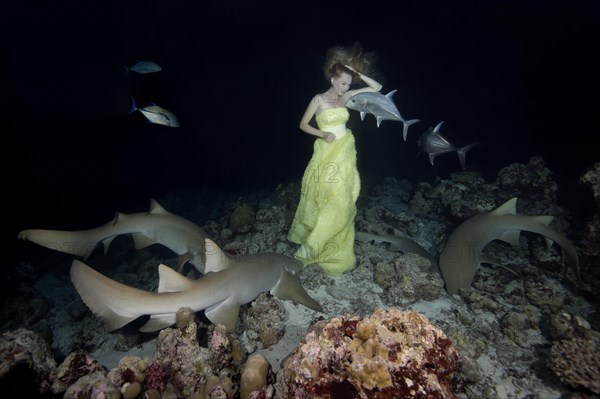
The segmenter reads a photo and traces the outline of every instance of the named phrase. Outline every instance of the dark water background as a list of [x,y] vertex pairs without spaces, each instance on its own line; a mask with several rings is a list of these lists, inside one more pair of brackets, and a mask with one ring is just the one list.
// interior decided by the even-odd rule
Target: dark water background
[[[384,93],[396,88],[395,102],[405,117],[422,119],[410,129],[407,142],[403,142],[401,124],[387,121],[377,128],[372,117],[362,122],[354,112],[350,124],[356,135],[361,176],[376,180],[389,176],[416,182],[447,176],[460,169],[456,154],[441,155],[432,167],[424,154],[418,155],[417,139],[422,132],[444,119],[443,134],[456,145],[480,142],[467,156],[467,168],[493,179],[500,168],[540,154],[555,174],[561,188],[561,201],[579,210],[577,203],[591,195],[577,183],[582,173],[600,159],[597,149],[597,44],[600,8],[595,1],[429,1],[367,2],[357,6],[340,2],[294,1],[268,5],[258,1],[232,2],[150,1],[5,1],[1,4],[0,102],[2,211],[8,216],[2,226],[3,263],[12,263],[17,231],[27,228],[78,229],[94,227],[109,221],[115,211],[136,212],[146,210],[150,199],[191,186],[217,186],[227,190],[251,190],[299,180],[311,154],[313,138],[298,130],[298,123],[311,96],[328,88],[320,70],[326,48],[359,40],[365,49],[378,54],[377,78],[384,84]],[[176,113],[182,127],[175,129],[146,123],[141,113],[128,115],[132,95],[140,106],[154,102]],[[152,60],[163,66],[163,72],[147,75],[125,74],[122,65],[131,65],[138,60]]]

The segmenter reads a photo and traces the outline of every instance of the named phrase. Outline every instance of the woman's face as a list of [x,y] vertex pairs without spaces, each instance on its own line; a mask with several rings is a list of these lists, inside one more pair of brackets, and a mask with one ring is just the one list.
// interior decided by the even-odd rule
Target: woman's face
[[352,80],[352,76],[346,72],[342,72],[338,77],[331,78],[331,83],[334,90],[337,95],[341,96],[349,90]]

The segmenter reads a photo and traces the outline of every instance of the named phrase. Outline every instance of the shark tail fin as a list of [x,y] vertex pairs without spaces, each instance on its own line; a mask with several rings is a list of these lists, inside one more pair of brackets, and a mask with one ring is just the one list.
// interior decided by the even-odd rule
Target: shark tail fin
[[412,125],[416,123],[420,122],[420,119],[411,119],[413,120],[403,121],[403,138],[405,142],[407,140],[408,128]]
[[467,145],[457,149],[457,152],[462,169],[465,170],[466,168],[465,160],[467,151],[468,151],[472,148],[478,144],[479,143],[473,143],[468,145]]
[[19,239],[27,240],[50,249],[82,257],[83,259],[87,259],[91,254],[97,245],[97,241],[91,241],[86,237],[82,238],[80,232],[74,231],[44,230],[45,229],[31,229],[21,231],[18,235]]
[[105,327],[108,331],[113,331],[129,323],[142,315],[140,314],[133,314],[130,310],[135,307],[135,303],[138,299],[142,300],[144,295],[149,294],[142,290],[124,285],[103,275],[82,262],[74,260],[71,266],[70,273],[71,279],[76,289],[84,302],[96,316],[103,320]]

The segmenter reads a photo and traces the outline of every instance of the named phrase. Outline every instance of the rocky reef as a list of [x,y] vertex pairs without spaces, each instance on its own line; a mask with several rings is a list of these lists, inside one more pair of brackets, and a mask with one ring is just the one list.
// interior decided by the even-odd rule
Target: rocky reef
[[75,352],[66,357],[58,366],[42,338],[32,331],[23,329],[3,334],[0,340],[0,357],[2,361],[0,372],[3,394],[11,393],[20,398],[19,390],[24,383],[36,397],[62,397],[66,399],[97,398],[132,399],[140,397],[149,398],[193,398],[197,399],[220,398],[235,398],[239,389],[240,369],[244,356],[240,350],[235,336],[227,333],[225,327],[218,325],[213,328],[208,348],[200,346],[197,337],[197,327],[192,309],[182,307],[177,314],[177,323],[175,327],[162,330],[158,335],[156,353],[151,357],[123,356],[115,368],[108,370],[85,353]]
[[317,397],[344,398],[453,398],[452,373],[457,369],[459,357],[451,342],[441,330],[430,324],[424,316],[414,312],[391,308],[377,310],[368,317],[347,316],[317,323],[306,335],[299,346],[285,362],[278,376],[276,398],[308,399]]
[[[534,234],[522,234],[519,247],[493,241],[484,249],[506,267],[480,266],[471,288],[455,296],[448,295],[434,263],[417,253],[399,253],[384,243],[356,243],[357,266],[336,279],[324,274],[317,265],[308,266],[297,276],[310,294],[319,298],[324,313],[314,313],[265,293],[241,309],[236,334],[229,334],[183,309],[175,326],[149,336],[128,328],[109,335],[83,304],[68,278],[68,268],[72,258],[29,247],[33,254],[11,271],[11,296],[0,308],[2,335],[0,339],[0,393],[9,397],[246,398],[304,397],[319,390],[342,397],[392,397],[392,386],[416,397],[430,388],[442,393],[429,396],[473,399],[598,397],[598,352],[600,268],[600,164],[596,164],[579,180],[593,211],[577,221],[574,214],[582,210],[567,206],[559,201],[560,188],[542,158],[534,157],[524,164],[511,164],[501,169],[495,179],[488,181],[476,172],[456,172],[449,178],[413,183],[392,177],[373,182],[366,180],[359,201],[355,229],[376,234],[406,234],[436,257],[451,231],[468,217],[491,210],[511,197],[519,197],[518,214],[555,216],[552,225],[574,243],[580,256],[582,283],[564,270],[558,246],[548,249],[544,239]],[[292,183],[269,190],[227,196],[197,192],[170,193],[160,201],[202,227],[231,254],[251,254],[265,250],[291,255],[296,248],[285,239],[299,196],[299,184]],[[106,254],[98,250],[90,259],[94,266],[126,284],[155,289],[157,282],[156,266],[161,263],[174,265],[178,258],[163,248],[134,249],[127,237],[115,240]],[[418,352],[447,359],[447,365],[440,369],[423,358],[411,361],[410,365],[421,364],[424,375],[399,376],[402,368],[399,359]],[[408,355],[390,341],[415,344]],[[137,357],[128,353],[142,346],[155,352]],[[121,359],[104,368],[102,355]],[[425,334],[414,337],[409,330],[417,325]],[[419,339],[438,337],[438,342],[420,343]],[[189,266],[187,277],[198,278],[197,272]],[[382,322],[399,319],[402,323]]]
[[235,337],[219,325],[214,326],[208,348],[200,346],[197,337],[197,326],[190,308],[182,308],[178,313],[176,326],[159,332],[155,354],[150,358],[124,356],[115,369],[107,370],[85,353],[72,353],[57,367],[44,342],[37,334],[25,329],[3,334],[0,344],[2,363],[0,375],[5,393],[17,393],[19,386],[6,381],[7,376],[20,372],[31,378],[29,388],[39,397],[62,397],[66,399],[95,398],[155,398],[232,399],[340,397],[351,398],[405,398],[453,397],[452,375],[457,370],[459,357],[450,340],[421,314],[393,309],[379,309],[367,317],[349,316],[320,321],[313,325],[300,344],[287,359],[276,380],[269,361],[260,354],[253,354],[245,362]]

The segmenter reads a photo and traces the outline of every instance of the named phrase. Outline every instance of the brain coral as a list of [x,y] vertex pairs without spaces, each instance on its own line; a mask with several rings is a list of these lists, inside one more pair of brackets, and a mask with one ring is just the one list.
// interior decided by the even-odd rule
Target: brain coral
[[277,397],[301,399],[318,397],[345,398],[428,398],[435,397],[454,398],[450,377],[458,366],[459,355],[443,332],[429,323],[425,316],[415,312],[391,308],[376,310],[371,316],[363,318],[348,316],[333,319],[316,327],[306,334],[302,342],[286,360],[278,377]]

